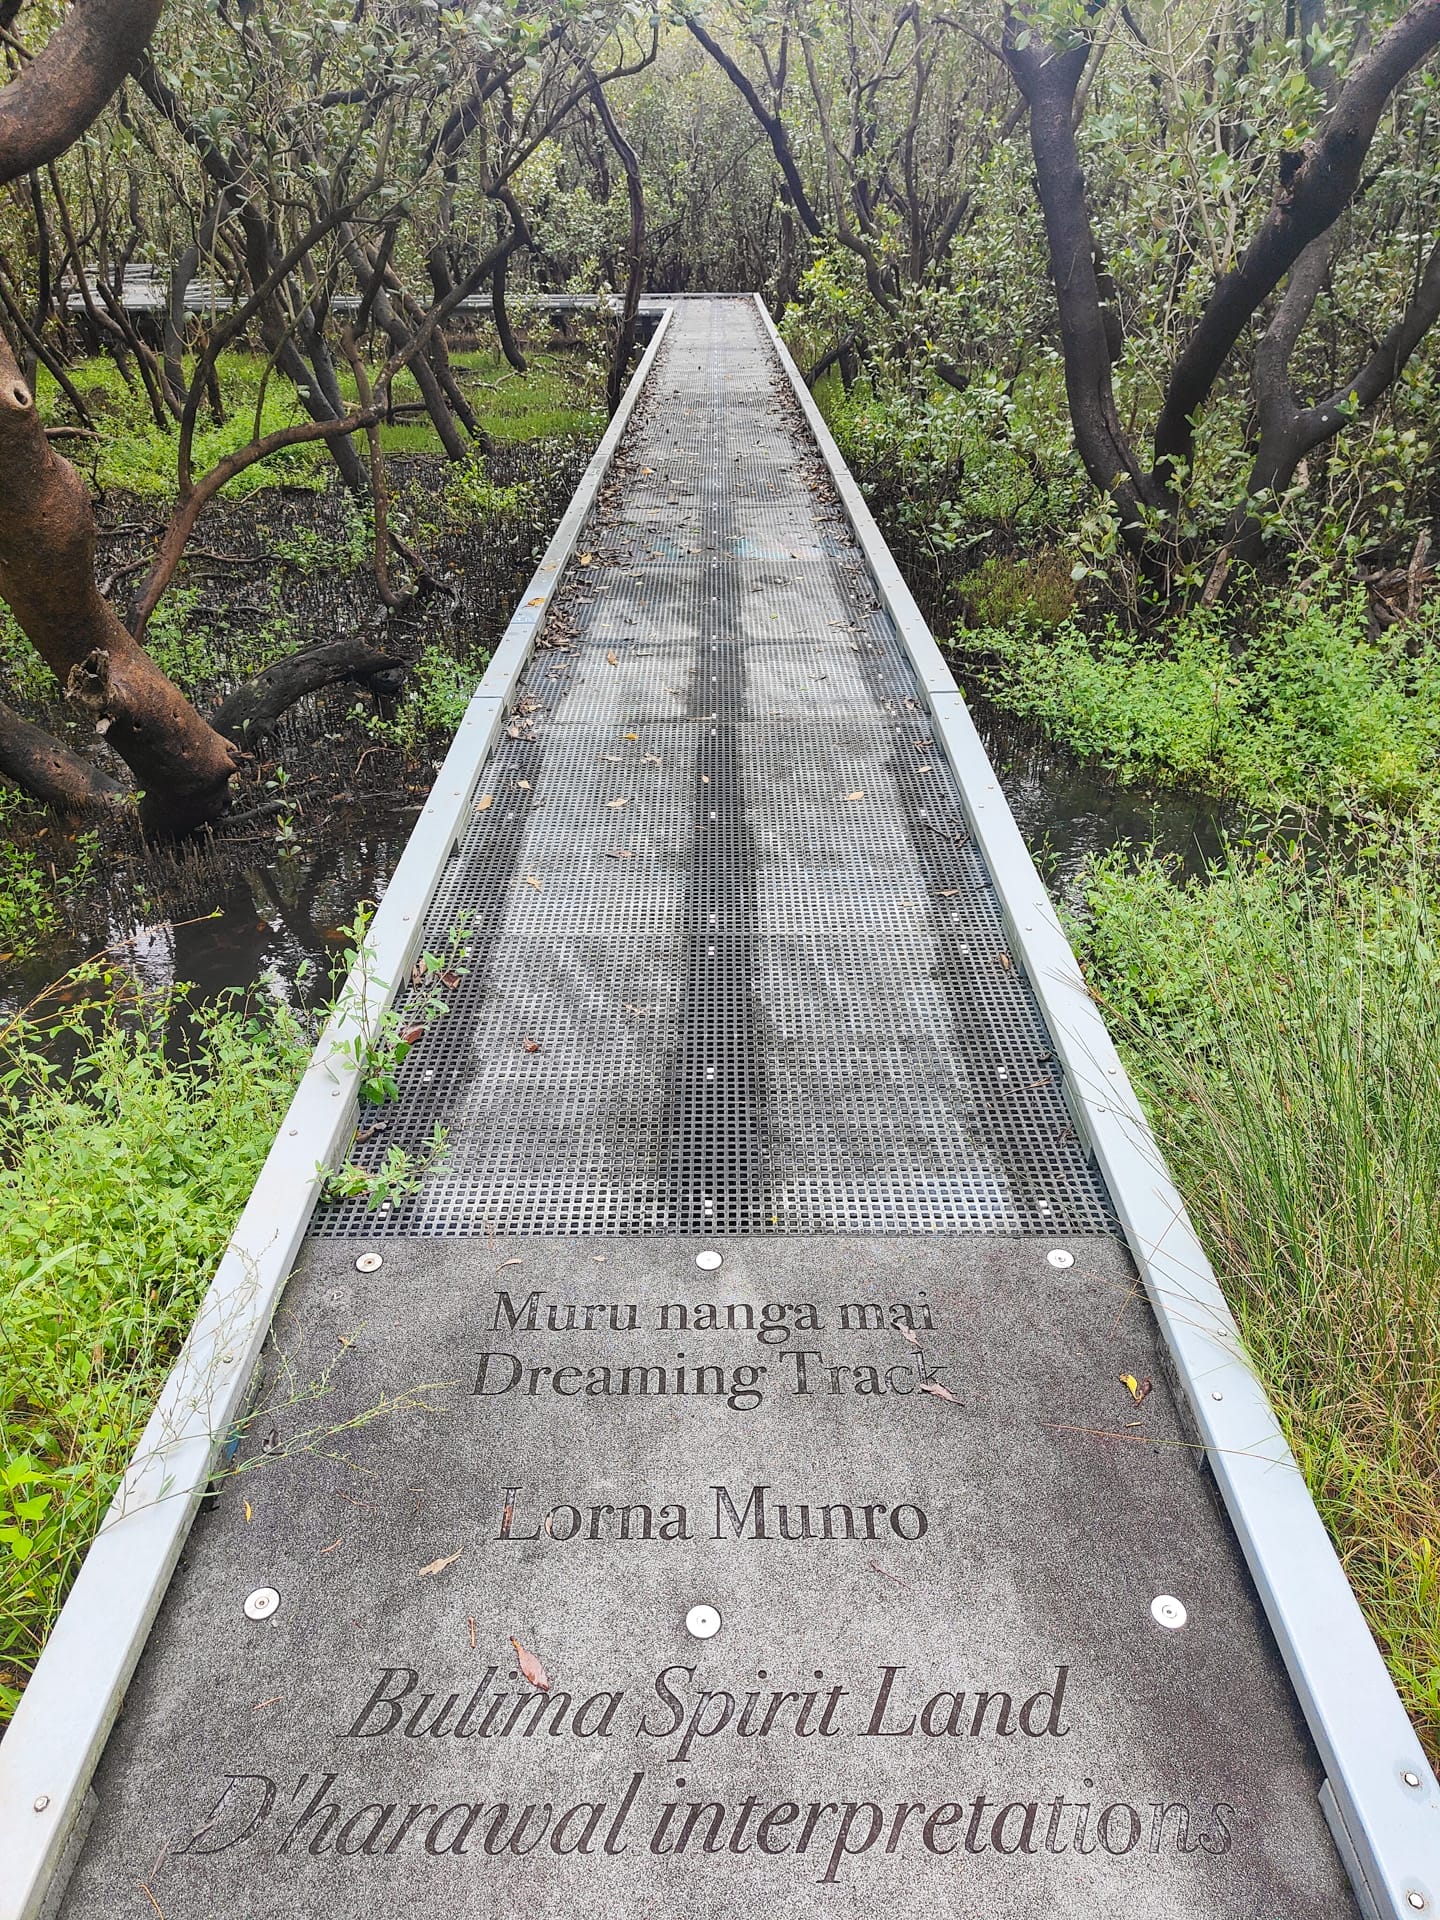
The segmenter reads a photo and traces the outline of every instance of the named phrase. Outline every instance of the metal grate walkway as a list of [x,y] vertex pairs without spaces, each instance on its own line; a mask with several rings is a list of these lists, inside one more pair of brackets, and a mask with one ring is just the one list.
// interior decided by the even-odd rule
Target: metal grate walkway
[[541,650],[464,842],[429,916],[428,943],[466,926],[466,978],[405,1069],[402,1102],[358,1156],[422,1147],[437,1122],[449,1129],[448,1157],[417,1198],[377,1215],[355,1200],[321,1208],[320,1234],[1039,1233],[1111,1231],[1106,1194],[1076,1140],[1037,1007],[1007,948],[994,891],[964,828],[957,787],[929,732],[917,685],[749,300],[682,302]]

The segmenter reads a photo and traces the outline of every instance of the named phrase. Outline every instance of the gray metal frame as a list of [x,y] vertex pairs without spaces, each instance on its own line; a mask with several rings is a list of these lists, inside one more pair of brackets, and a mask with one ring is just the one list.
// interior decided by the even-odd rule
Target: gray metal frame
[[337,1049],[381,1014],[412,968],[426,910],[469,819],[471,802],[562,573],[576,546],[669,324],[667,310],[468,707],[369,930],[368,961],[353,972],[342,997],[350,1011],[335,1016],[323,1032],[182,1350],[0,1747],[0,1920],[42,1920],[84,1838],[90,1781],[214,1468],[217,1448],[232,1431],[281,1292],[294,1266],[323,1182],[320,1168],[345,1151],[355,1122],[356,1072],[342,1065]]
[[1013,952],[1032,982],[1063,1068],[1072,1113],[1104,1176],[1327,1776],[1321,1799],[1362,1908],[1372,1920],[1405,1920],[1440,1909],[1440,1791],[1265,1393],[1243,1354],[1235,1322],[1002,792],[963,697],[803,379],[757,295],[759,312],[925,692],[936,730],[960,783],[968,820],[1000,897]]

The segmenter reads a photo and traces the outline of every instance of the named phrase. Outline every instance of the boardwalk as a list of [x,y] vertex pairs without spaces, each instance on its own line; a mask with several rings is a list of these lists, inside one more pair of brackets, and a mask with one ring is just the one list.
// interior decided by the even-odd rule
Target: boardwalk
[[[1165,1270],[1144,1206],[1175,1207],[1158,1169],[1113,1192],[1115,1065],[1086,1086],[1044,1011],[1039,890],[999,898],[977,823],[1004,808],[982,766],[973,792],[946,757],[944,670],[918,667],[751,303],[681,301],[488,762],[459,787],[464,825],[429,908],[423,941],[464,973],[404,1068],[401,1101],[356,1152],[371,1163],[447,1129],[445,1153],[412,1199],[323,1204],[274,1322],[231,1467],[194,1531],[95,1779],[97,1810],[57,1911],[63,1920],[351,1920],[443,1914],[689,1920],[907,1912],[1004,1920],[1347,1920],[1359,1914],[1320,1794],[1364,1800],[1374,1741],[1356,1758],[1328,1746],[1337,1686],[1301,1616],[1312,1589],[1394,1751],[1382,1779],[1428,1781],[1258,1396],[1207,1315],[1201,1272]],[[1291,1553],[1254,1586],[1215,1483],[1254,1547],[1265,1502]],[[1364,1843],[1422,1885],[1406,1804]],[[1196,1445],[1230,1409],[1249,1423],[1235,1448]],[[1290,1635],[1293,1692],[1261,1603]],[[1141,1288],[1122,1226],[1156,1258]],[[1401,1912],[1398,1876],[1373,1910]]]
[[[402,1114],[368,1150],[420,1145],[437,1121],[450,1127],[448,1166],[387,1227],[409,1233],[1105,1231],[1106,1199],[1080,1148],[1034,1003],[1006,948],[999,911],[916,683],[778,373],[749,302],[682,304],[590,547],[551,629],[560,645],[539,652],[461,857],[430,914],[431,946],[469,917],[470,968],[449,1020],[421,1048]],[[375,1231],[361,1204],[322,1216],[323,1231]]]

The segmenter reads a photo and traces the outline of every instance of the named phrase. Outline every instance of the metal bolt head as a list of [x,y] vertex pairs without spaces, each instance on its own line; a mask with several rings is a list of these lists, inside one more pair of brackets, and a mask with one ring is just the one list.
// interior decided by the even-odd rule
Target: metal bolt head
[[1049,1264],[1054,1268],[1063,1270],[1074,1266],[1074,1256],[1066,1249],[1053,1249],[1048,1252],[1046,1257]]
[[1425,1897],[1416,1890],[1412,1890],[1407,1893],[1407,1903],[1413,1909],[1419,1911],[1424,1910],[1427,1903]]
[[720,1268],[722,1264],[722,1256],[717,1250],[704,1250],[696,1256],[696,1266],[705,1271],[714,1271]]
[[686,1630],[693,1637],[704,1640],[713,1637],[720,1629],[722,1622],[720,1612],[711,1605],[701,1604],[688,1609],[685,1619]]
[[269,1587],[262,1587],[251,1592],[246,1598],[243,1609],[246,1616],[253,1620],[263,1620],[272,1616],[278,1609],[280,1602],[278,1591]]
[[1184,1605],[1175,1597],[1168,1595],[1160,1595],[1153,1600],[1150,1611],[1156,1623],[1165,1628],[1174,1631],[1182,1628],[1187,1624],[1188,1614]]
[[1419,1788],[1421,1784],[1421,1777],[1412,1770],[1405,1770],[1402,1774],[1402,1780],[1408,1787]]
[[371,1273],[381,1268],[383,1264],[383,1257],[379,1252],[372,1251],[361,1254],[354,1262],[356,1270],[362,1273]]
[[45,1794],[41,1794],[34,1799],[33,1806],[35,1812],[40,1813],[46,1810],[50,1803],[50,1796]]

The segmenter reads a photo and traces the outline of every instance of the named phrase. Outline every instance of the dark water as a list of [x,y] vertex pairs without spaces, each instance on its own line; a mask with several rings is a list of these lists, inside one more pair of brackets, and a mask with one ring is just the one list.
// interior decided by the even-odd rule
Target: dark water
[[[111,924],[112,959],[142,986],[157,988],[188,982],[202,999],[211,999],[230,989],[256,987],[300,1009],[321,1006],[331,997],[331,967],[348,943],[344,928],[354,918],[358,903],[379,897],[402,851],[420,804],[345,816],[327,845],[279,857],[260,844],[255,863],[212,887],[207,897],[166,918]],[[92,932],[88,939],[55,942],[20,965],[0,968],[0,1014],[22,1005],[106,944]]]
[[1175,859],[1187,873],[1198,873],[1222,852],[1227,831],[1238,825],[1230,809],[1212,799],[1160,789],[1127,788],[1046,740],[1034,727],[1019,723],[972,699],[970,708],[1021,831],[1053,895],[1073,900],[1074,882],[1089,859],[1119,844],[1148,847]]

